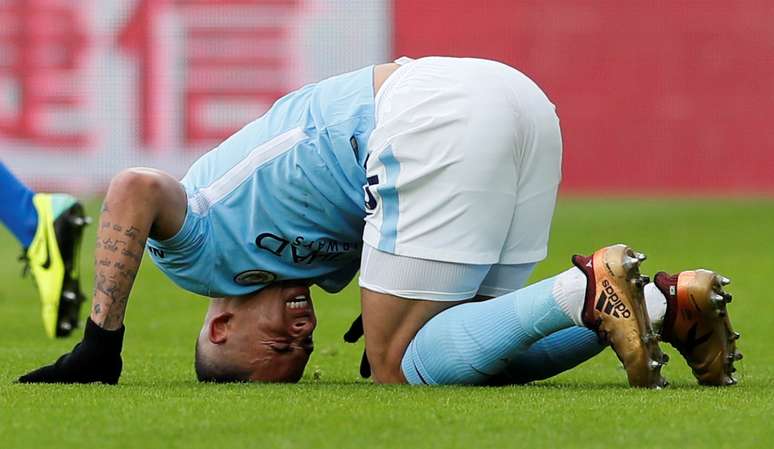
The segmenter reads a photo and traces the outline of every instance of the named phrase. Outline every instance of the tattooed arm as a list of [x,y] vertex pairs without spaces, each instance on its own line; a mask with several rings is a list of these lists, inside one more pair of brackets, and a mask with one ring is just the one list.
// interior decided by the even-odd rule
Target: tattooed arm
[[128,299],[141,261],[146,240],[149,236],[161,240],[172,237],[182,225],[186,211],[186,195],[180,183],[165,173],[148,169],[133,169],[122,172],[112,180],[101,211],[95,254],[95,286],[90,317],[86,324],[83,340],[69,353],[62,356],[53,364],[42,367],[19,378],[20,383],[78,383],[101,382],[111,384],[117,383],[122,369],[121,351],[124,331],[123,321]]
[[180,183],[165,173],[148,169],[132,169],[119,174],[112,181],[102,208],[95,253],[95,287],[90,318],[99,326],[108,330],[118,329],[122,324],[129,295],[137,273],[148,236],[161,240],[172,237],[182,225],[186,210],[186,195]]

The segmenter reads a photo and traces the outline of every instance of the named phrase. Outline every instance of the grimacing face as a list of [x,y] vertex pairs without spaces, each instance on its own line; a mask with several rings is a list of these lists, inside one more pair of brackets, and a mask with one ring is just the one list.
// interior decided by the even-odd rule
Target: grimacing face
[[316,318],[308,285],[298,282],[280,282],[269,286],[252,295],[240,299],[232,310],[226,324],[228,335],[228,347],[224,355],[230,358],[234,363],[247,369],[250,373],[249,380],[259,382],[297,382],[302,376],[305,367],[313,350],[312,334],[316,326]]

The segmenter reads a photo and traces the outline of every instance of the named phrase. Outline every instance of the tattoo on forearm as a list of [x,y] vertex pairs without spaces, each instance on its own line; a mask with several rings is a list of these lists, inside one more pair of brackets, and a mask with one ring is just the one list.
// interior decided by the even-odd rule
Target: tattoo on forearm
[[136,276],[136,270],[127,269],[125,270],[120,270],[118,274],[123,278],[126,280],[130,281],[134,281],[134,280]]
[[114,302],[121,299],[119,293],[120,287],[119,283],[115,281],[112,277],[108,278],[108,277],[101,273],[97,273],[96,289],[102,293]]
[[132,239],[132,240],[136,240],[140,230],[134,226],[130,226],[129,228],[124,231],[124,235]]
[[117,241],[114,240],[110,238],[107,238],[102,240],[102,247],[107,250],[112,252],[116,252],[118,249]]
[[144,248],[147,235],[140,229],[132,225],[117,223],[111,219],[107,204],[103,204],[103,210],[98,238],[96,243],[94,304],[92,308],[92,318],[99,326],[110,328],[119,326],[122,322],[132,285],[136,277]]
[[[103,303],[106,307],[106,315],[98,317],[97,324],[104,327],[119,325],[123,318],[127,301],[130,286],[121,283],[117,281],[115,276],[109,277],[102,273],[97,273],[96,277],[95,290],[103,295],[107,299],[108,303]],[[95,313],[100,314],[101,307],[99,311],[95,308]]]
[[121,253],[121,254],[134,260],[138,262],[138,264],[141,260],[141,256],[142,252],[141,251],[137,253],[131,251],[127,249],[123,249]]

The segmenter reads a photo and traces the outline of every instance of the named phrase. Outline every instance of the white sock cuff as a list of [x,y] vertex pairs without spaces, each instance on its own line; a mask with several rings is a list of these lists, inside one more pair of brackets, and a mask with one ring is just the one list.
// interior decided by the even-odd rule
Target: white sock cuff
[[654,331],[658,333],[661,329],[666,310],[667,303],[667,299],[654,283],[649,283],[644,288],[644,293],[646,305],[650,321]]
[[555,276],[555,282],[552,289],[552,293],[556,302],[562,310],[576,325],[583,326],[581,315],[585,300],[587,280],[585,275],[577,266]]

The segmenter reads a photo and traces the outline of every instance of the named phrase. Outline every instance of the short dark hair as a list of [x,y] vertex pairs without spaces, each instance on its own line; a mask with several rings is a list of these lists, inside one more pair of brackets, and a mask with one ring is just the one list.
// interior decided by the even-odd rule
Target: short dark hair
[[195,370],[198,381],[202,382],[223,383],[228,383],[249,382],[251,373],[246,369],[230,364],[226,364],[218,363],[203,355],[199,338],[197,338],[195,349]]

